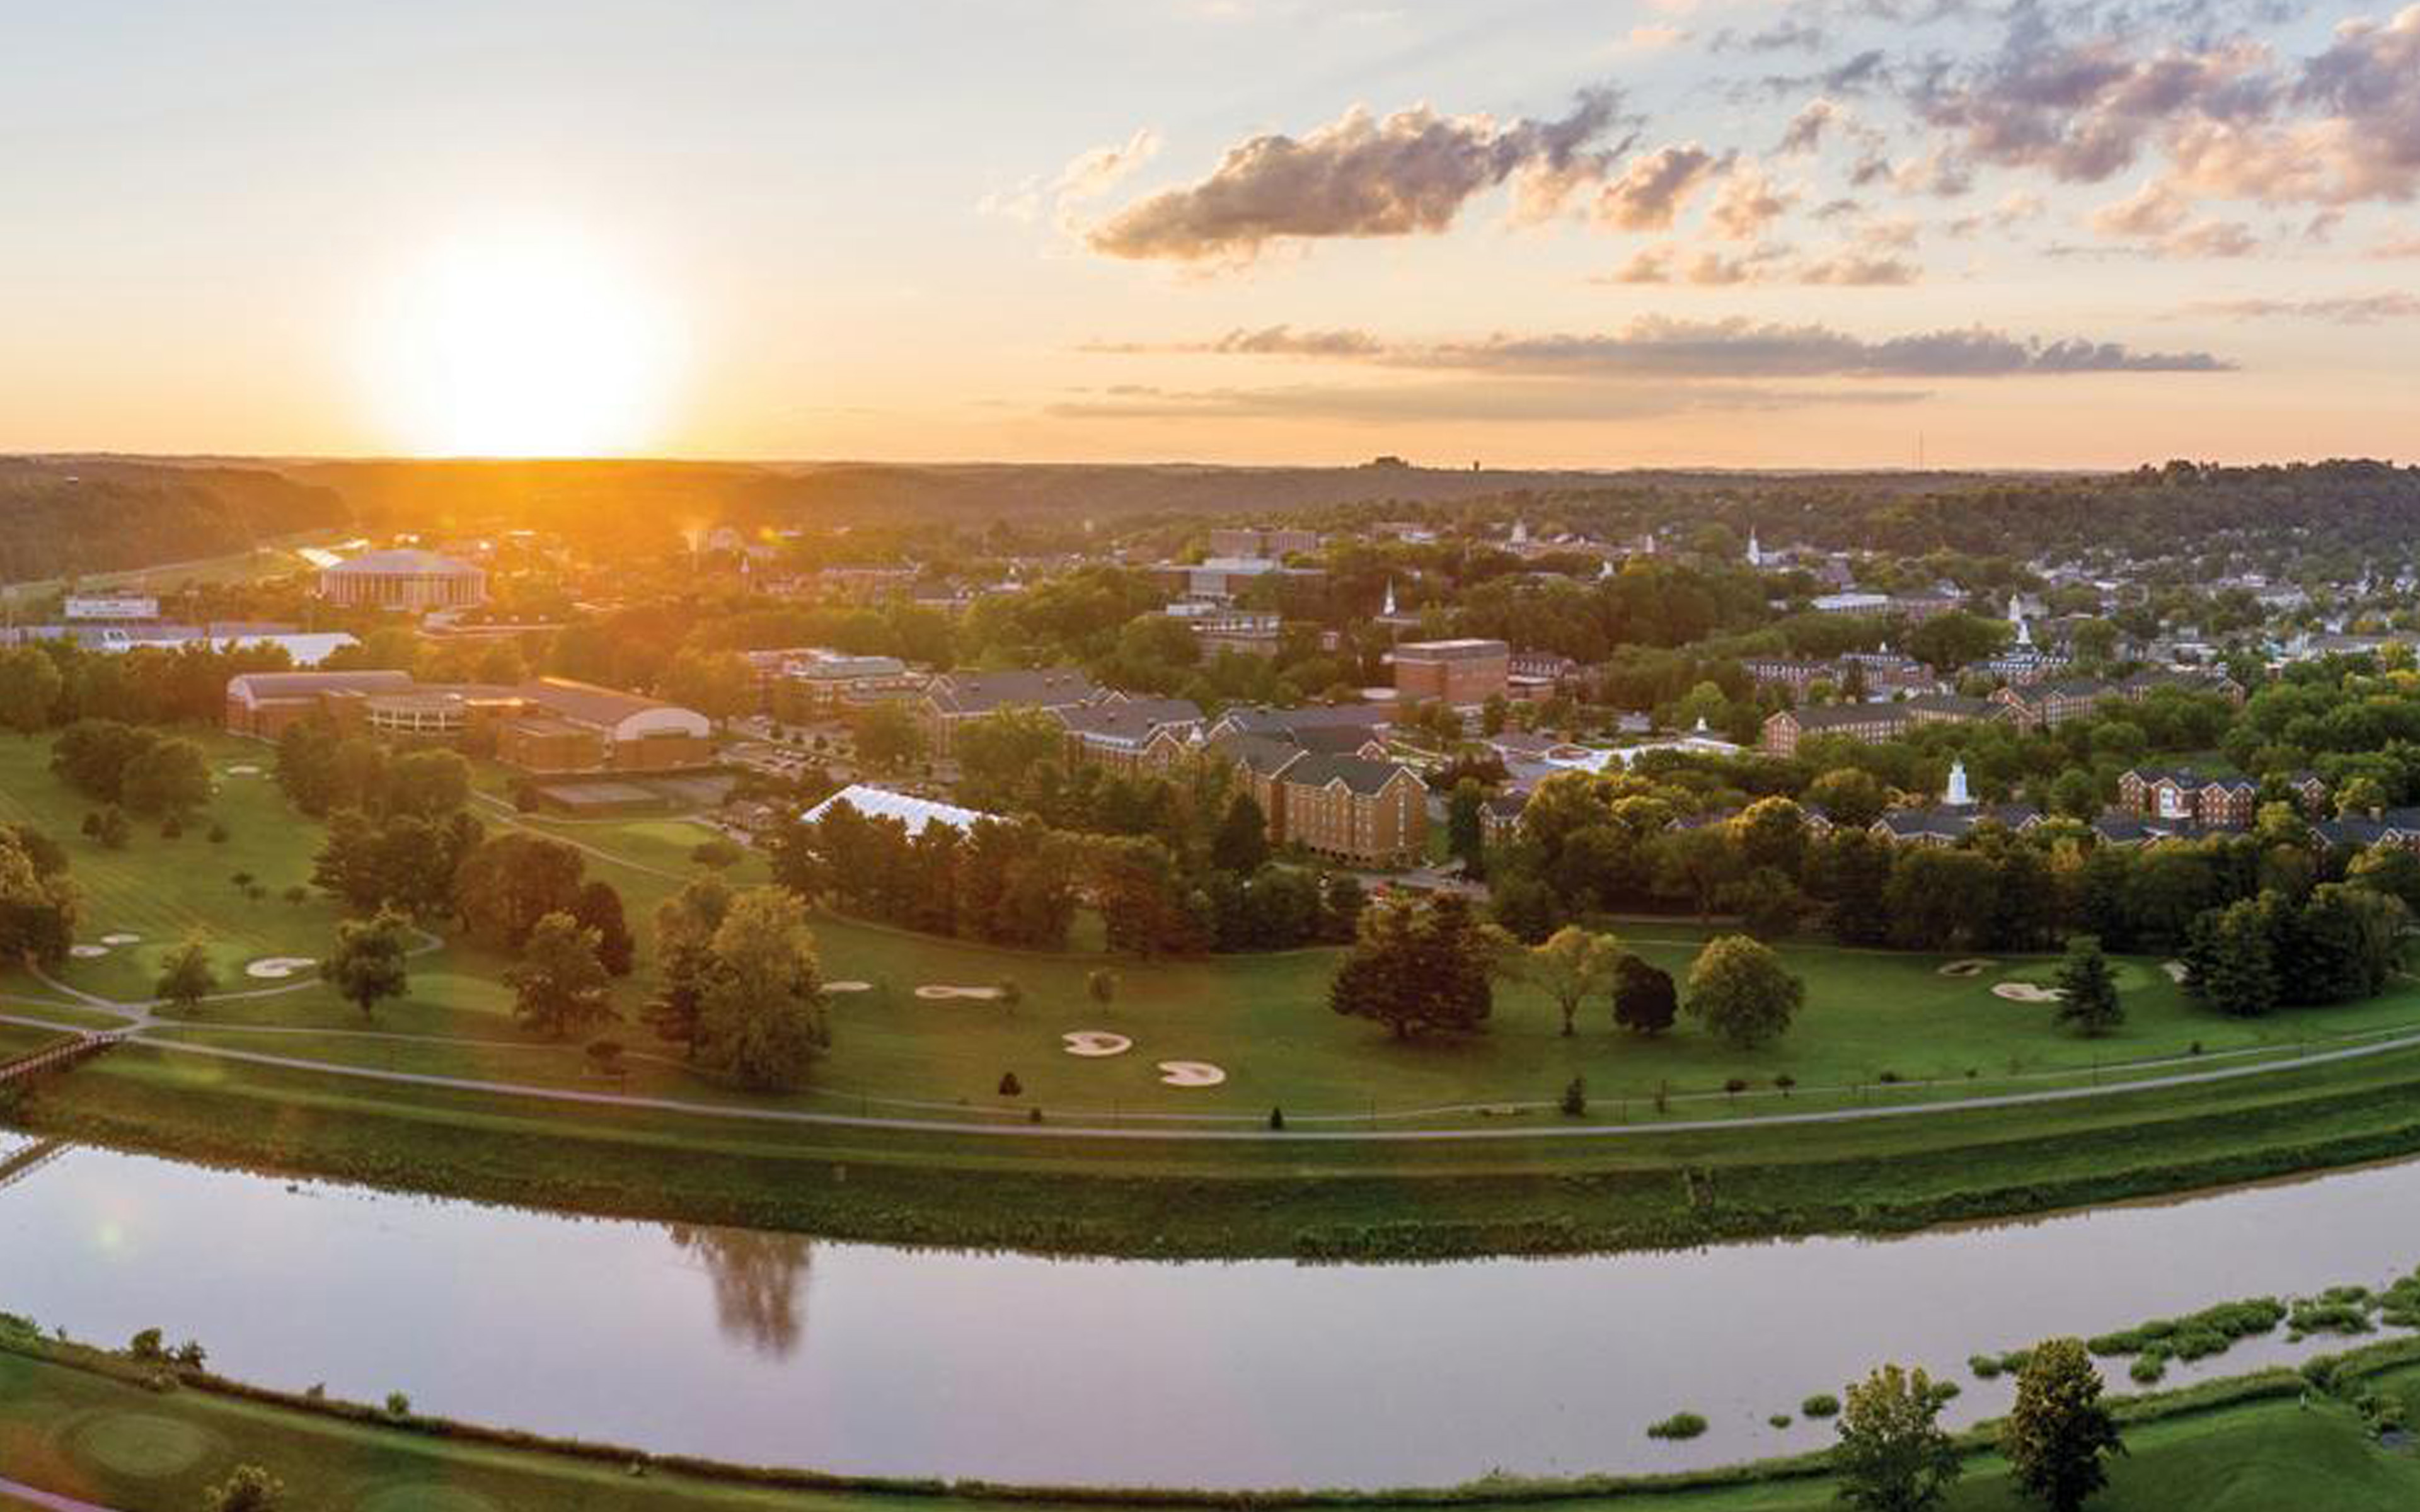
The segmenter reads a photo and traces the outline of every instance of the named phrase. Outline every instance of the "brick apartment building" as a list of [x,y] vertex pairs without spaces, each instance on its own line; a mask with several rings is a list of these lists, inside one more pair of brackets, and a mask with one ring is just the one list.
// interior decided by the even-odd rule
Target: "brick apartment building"
[[954,672],[936,674],[924,688],[921,708],[932,750],[946,755],[956,726],[1009,708],[1032,708],[1053,713],[1109,699],[1124,699],[1094,685],[1085,673],[1070,667],[982,672]]
[[1300,846],[1314,853],[1357,866],[1392,866],[1415,863],[1426,853],[1428,819],[1426,784],[1409,766],[1360,754],[1309,749],[1274,735],[1232,733],[1218,736],[1211,748],[1233,763],[1266,816],[1271,844]]
[[1051,710],[1067,730],[1069,760],[1095,764],[1127,776],[1141,770],[1165,772],[1194,747],[1203,726],[1201,708],[1187,700],[1129,697]]

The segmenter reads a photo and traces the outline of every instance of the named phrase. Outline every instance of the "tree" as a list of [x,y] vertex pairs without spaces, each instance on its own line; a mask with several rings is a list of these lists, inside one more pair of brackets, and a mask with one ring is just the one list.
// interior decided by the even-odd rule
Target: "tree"
[[2061,999],[2055,1017],[2061,1026],[2071,1026],[2086,1038],[2097,1038],[2109,1033],[2124,1022],[2124,1010],[2118,995],[2115,974],[2097,938],[2086,934],[2071,938],[2054,980]]
[[285,1485],[268,1471],[256,1465],[244,1464],[234,1467],[225,1480],[205,1491],[203,1505],[206,1512],[281,1512],[287,1503]]
[[524,946],[522,959],[504,972],[504,981],[515,991],[515,1016],[522,1026],[558,1040],[613,1016],[608,972],[597,957],[597,934],[568,913],[555,912],[541,918]]
[[712,942],[730,907],[732,891],[717,875],[706,873],[692,877],[678,893],[659,903],[654,919],[658,987],[643,1014],[660,1039],[682,1045],[694,1055],[705,991],[712,961]]
[[127,762],[120,778],[120,800],[135,813],[180,815],[206,805],[211,793],[209,768],[199,748],[191,740],[173,738],[161,740]]
[[1268,860],[1267,819],[1264,810],[1249,791],[1237,791],[1228,804],[1211,844],[1211,862],[1218,869],[1247,876],[1258,872]]
[[1117,993],[1118,980],[1116,973],[1107,968],[1095,968],[1088,973],[1086,982],[1088,995],[1094,1003],[1106,1010],[1113,1003]]
[[334,952],[320,964],[321,974],[342,996],[369,1017],[380,1000],[402,995],[409,988],[406,969],[408,923],[399,913],[383,908],[370,919],[346,919],[339,924]]
[[858,760],[867,770],[878,774],[893,774],[907,769],[924,757],[927,747],[924,728],[904,703],[887,701],[870,704],[858,713],[853,722],[853,744]]
[[685,650],[675,656],[662,675],[663,697],[695,710],[718,725],[748,710],[755,701],[754,676],[746,660],[735,652]]
[[801,1085],[813,1061],[830,1042],[814,943],[798,899],[779,887],[755,887],[735,896],[713,937],[698,1017],[699,1063],[752,1091],[787,1091]]
[[540,918],[551,913],[576,911],[584,865],[581,853],[565,842],[520,831],[509,831],[484,840],[462,859],[454,878],[454,905],[467,931],[483,945],[518,951]]
[[1807,803],[1822,810],[1837,831],[1863,831],[1884,811],[1889,798],[1883,783],[1871,774],[1854,767],[1842,767],[1824,772],[1807,787]]
[[1998,653],[2010,632],[2005,621],[1982,619],[1960,610],[1938,614],[1911,628],[1905,639],[1907,653],[1947,675]]
[[1561,1033],[1567,1038],[1575,1033],[1577,1011],[1587,998],[1609,987],[1621,961],[1627,959],[1618,940],[1611,934],[1590,931],[1577,925],[1564,925],[1544,942],[1530,948],[1527,954],[1531,974],[1556,1002],[1561,1017]]
[[1831,1455],[1841,1502],[1868,1512],[1920,1512],[1939,1504],[1961,1473],[1963,1462],[1954,1441],[1937,1421],[1948,1395],[1920,1368],[1906,1370],[1892,1363],[1874,1370],[1864,1382],[1849,1384],[1838,1424],[1838,1442]]
[[27,827],[0,825],[0,961],[34,961],[53,967],[68,960],[81,907],[79,891],[66,873],[67,860],[54,842]]
[[1652,1037],[1670,1027],[1678,1014],[1677,990],[1672,975],[1635,955],[1623,955],[1616,969],[1614,988],[1614,1018],[1618,1026]]
[[1449,853],[1461,863],[1464,876],[1476,880],[1485,877],[1484,798],[1480,785],[1466,778],[1454,786],[1447,806],[1447,841]]
[[0,654],[0,723],[26,736],[49,726],[65,685],[56,664],[48,654],[34,646],[21,646]]
[[192,1013],[218,983],[204,938],[197,933],[189,935],[167,955],[155,985],[155,995],[180,1013]]
[[2293,921],[2282,917],[2288,906],[2273,894],[2257,899],[2243,899],[2224,908],[2208,910],[2194,918],[2181,951],[2185,991],[2197,1000],[2234,1017],[2264,1016],[2280,1003],[2281,986],[2274,951],[2277,938]]
[[589,879],[580,887],[570,912],[580,925],[597,934],[596,956],[608,973],[615,977],[628,976],[635,964],[635,939],[626,918],[624,907],[619,892],[602,879]]
[[1460,894],[1442,894],[1425,903],[1396,893],[1363,910],[1356,942],[1330,984],[1330,1009],[1339,1014],[1369,1018],[1387,1024],[1398,1040],[1423,1030],[1468,1031],[1477,1029],[1492,1012],[1494,979],[1512,943],[1497,927],[1480,924]]
[[434,748],[410,751],[395,757],[385,767],[379,805],[389,814],[409,814],[427,820],[435,820],[464,807],[471,793],[471,765],[458,751]]
[[1705,946],[1693,964],[1688,976],[1686,1011],[1736,1049],[1752,1049],[1787,1030],[1804,1000],[1804,983],[1786,970],[1771,949],[1746,935],[1719,935]]
[[2048,1340],[2033,1348],[2018,1375],[2015,1405],[2001,1428],[2000,1447],[2020,1491],[2055,1512],[2076,1512],[2090,1496],[2106,1486],[2106,1459],[2125,1451],[2116,1422],[2102,1399],[2103,1383],[2082,1340],[2070,1337]]

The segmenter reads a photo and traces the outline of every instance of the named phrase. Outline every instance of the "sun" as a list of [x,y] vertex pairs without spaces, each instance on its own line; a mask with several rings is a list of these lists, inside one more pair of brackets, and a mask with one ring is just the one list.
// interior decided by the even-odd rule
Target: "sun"
[[394,275],[374,306],[364,347],[365,379],[392,439],[415,455],[463,456],[581,456],[629,453],[656,440],[674,384],[680,346],[672,309],[597,240],[557,226],[532,225],[458,234]]

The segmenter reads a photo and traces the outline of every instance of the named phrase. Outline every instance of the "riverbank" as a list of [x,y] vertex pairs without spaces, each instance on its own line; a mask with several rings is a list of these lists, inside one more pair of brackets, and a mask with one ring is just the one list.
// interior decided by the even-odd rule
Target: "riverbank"
[[[283,1394],[0,1328],[0,1467],[20,1483],[127,1512],[189,1512],[202,1489],[237,1463],[263,1464],[286,1482],[296,1504],[330,1512],[909,1512],[915,1509],[1162,1507],[1244,1508],[1563,1508],[1573,1512],[1809,1512],[1834,1504],[1822,1457],[1807,1456],[1686,1475],[1553,1482],[1491,1479],[1453,1488],[1393,1492],[1207,1492],[999,1487],[969,1482],[861,1480],[649,1457],[607,1445],[558,1442],[326,1399]],[[2420,1459],[2381,1447],[2353,1401],[2377,1393],[2420,1412],[2420,1340],[2397,1340],[2306,1365],[2120,1401],[2131,1455],[2118,1461],[2099,1512],[2154,1512],[2189,1504],[2204,1512],[2322,1507],[2340,1512],[2407,1507],[2420,1497]],[[2010,1493],[1987,1425],[1962,1435],[1969,1464],[1950,1508],[2002,1506]]]
[[1356,1143],[1105,1141],[1028,1125],[1014,1138],[838,1125],[801,1125],[562,1103],[197,1057],[132,1043],[35,1088],[14,1118],[31,1132],[221,1165],[592,1214],[724,1224],[853,1240],[1128,1257],[1390,1259],[1627,1250],[1819,1232],[1879,1233],[2138,1198],[2385,1159],[2420,1150],[2420,1052],[2403,1051],[2220,1083],[2136,1090],[2084,1101],[1824,1124],[1640,1132],[1628,1138]]

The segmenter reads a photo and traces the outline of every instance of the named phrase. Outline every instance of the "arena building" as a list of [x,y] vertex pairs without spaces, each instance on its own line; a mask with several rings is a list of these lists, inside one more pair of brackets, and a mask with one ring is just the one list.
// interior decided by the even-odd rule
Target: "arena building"
[[476,606],[485,600],[485,572],[478,566],[427,551],[400,548],[367,552],[324,568],[319,575],[319,596],[338,605],[414,612]]

